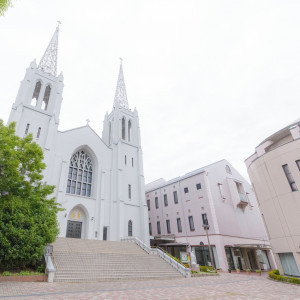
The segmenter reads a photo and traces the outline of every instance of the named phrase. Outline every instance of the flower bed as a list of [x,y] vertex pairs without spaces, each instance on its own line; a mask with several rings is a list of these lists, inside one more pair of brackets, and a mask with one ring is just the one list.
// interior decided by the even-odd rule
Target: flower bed
[[279,270],[273,270],[269,272],[268,273],[269,277],[272,279],[288,283],[297,284],[299,284],[300,286],[300,278],[296,278],[287,276],[284,276],[280,275]]
[[8,271],[4,271],[1,275],[0,273],[0,282],[12,281],[29,282],[40,282],[47,281],[47,276],[46,276],[42,273],[36,272],[22,271],[18,273],[12,273]]

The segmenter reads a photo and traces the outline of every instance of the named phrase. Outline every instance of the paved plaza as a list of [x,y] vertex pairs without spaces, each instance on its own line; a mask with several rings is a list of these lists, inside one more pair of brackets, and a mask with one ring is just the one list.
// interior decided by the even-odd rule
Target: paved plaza
[[221,274],[220,276],[191,278],[170,279],[141,281],[95,282],[91,283],[37,283],[15,282],[8,282],[0,283],[0,299],[278,299],[282,300],[289,299],[300,299],[300,287],[272,281],[265,277],[230,274]]

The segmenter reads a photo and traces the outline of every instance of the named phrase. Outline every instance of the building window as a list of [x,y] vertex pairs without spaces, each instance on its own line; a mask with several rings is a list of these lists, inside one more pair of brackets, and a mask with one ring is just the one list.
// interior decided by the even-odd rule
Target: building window
[[107,240],[107,235],[108,227],[103,227],[103,240]]
[[157,210],[159,208],[158,197],[155,197],[155,206]]
[[185,187],[184,189],[184,193],[188,193],[189,192],[188,187]]
[[181,220],[180,218],[177,218],[177,226],[179,234],[181,231],[182,233],[182,229]]
[[297,264],[294,257],[293,253],[279,253],[279,256],[284,273],[284,275],[292,276],[296,276],[299,277],[300,275],[300,273],[298,269]]
[[129,219],[128,226],[128,236],[132,236],[132,229],[133,229],[132,225],[132,221],[130,220]]
[[244,202],[248,202],[247,199],[242,183],[238,182],[234,182],[236,183],[237,190],[239,195],[240,201]]
[[110,145],[111,142],[111,122],[109,122],[109,138],[108,141]]
[[29,130],[30,125],[29,122],[26,126],[25,133],[25,135],[27,135]]
[[147,201],[148,211],[150,211],[150,200],[148,199]]
[[122,118],[122,139],[125,140],[125,118]]
[[46,111],[48,107],[49,100],[51,91],[51,89],[50,85],[47,85],[47,86],[45,90],[44,96],[42,104],[42,107],[41,108]]
[[201,189],[201,184],[199,183],[196,184],[196,189],[199,190]]
[[152,235],[152,227],[150,222],[149,224],[149,235],[153,236]]
[[32,98],[31,105],[36,106],[38,101],[39,96],[41,88],[41,81],[37,81],[35,87],[34,92]]
[[291,173],[287,164],[286,164],[282,166],[291,189],[293,192],[298,190],[295,182]]
[[161,230],[160,221],[157,221],[157,233],[160,235],[161,234]]
[[132,128],[131,124],[131,120],[129,120],[128,125],[128,140],[130,143],[131,139],[131,126]]
[[231,174],[232,174],[231,168],[227,165],[225,167],[226,173]]
[[35,138],[39,139],[41,131],[41,127],[38,128],[37,137]]
[[223,188],[223,185],[219,183],[218,182],[218,186],[221,198],[224,199],[225,199]]
[[175,204],[178,204],[178,198],[177,191],[173,191],[174,201]]
[[68,179],[67,184],[67,188],[66,192],[73,194],[90,197],[91,195],[91,190],[93,173],[93,169],[92,162],[88,154],[83,151],[78,151],[72,156],[70,161]]
[[127,163],[127,156],[125,154],[125,166]]
[[167,232],[168,233],[170,234],[171,232],[170,224],[170,220],[166,220]]
[[132,168],[134,165],[134,159],[132,157]]
[[300,172],[300,160],[297,160],[296,163],[298,167],[298,168]]
[[188,219],[189,217],[189,221],[190,231],[194,231],[195,229],[194,225],[193,216],[189,216]]
[[205,213],[206,214],[202,214],[202,217],[203,225],[208,225],[208,223],[207,214]]
[[167,207],[168,205],[168,203],[167,194],[164,194],[164,206]]
[[131,186],[132,185],[128,184],[128,196],[130,200],[131,198]]

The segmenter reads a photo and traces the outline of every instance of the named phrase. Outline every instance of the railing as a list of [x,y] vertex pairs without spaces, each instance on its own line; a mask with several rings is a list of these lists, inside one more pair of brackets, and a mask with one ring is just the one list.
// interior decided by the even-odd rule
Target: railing
[[56,269],[53,264],[52,258],[51,256],[53,252],[53,246],[51,245],[47,245],[45,248],[44,255],[46,263],[46,270],[48,274],[48,282],[53,282],[56,270]]
[[191,272],[189,268],[184,267],[181,263],[179,263],[161,250],[157,248],[151,248],[137,238],[135,237],[127,237],[120,240],[123,242],[133,242],[140,246],[143,250],[149,254],[153,254],[157,255],[163,259],[179,272],[186,277],[190,277],[191,276]]

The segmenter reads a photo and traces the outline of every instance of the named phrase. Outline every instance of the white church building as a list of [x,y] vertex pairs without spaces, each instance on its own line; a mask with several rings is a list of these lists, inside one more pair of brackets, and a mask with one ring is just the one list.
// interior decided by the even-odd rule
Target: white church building
[[39,64],[33,61],[30,65],[21,84],[10,114],[9,123],[16,122],[16,134],[21,137],[31,133],[34,139],[42,148],[44,152],[44,161],[47,165],[44,175],[44,179],[48,184],[56,186],[54,193],[57,202],[65,209],[58,213],[58,219],[60,231],[59,236],[64,237],[118,241],[123,237],[135,236],[149,245],[148,220],[148,213],[145,198],[142,151],[141,144],[138,111],[129,109],[121,62],[112,113],[104,115],[102,138],[88,125],[64,131],[58,131],[60,113],[63,97],[64,79],[62,73],[57,76],[57,51],[59,27],[58,26]]

